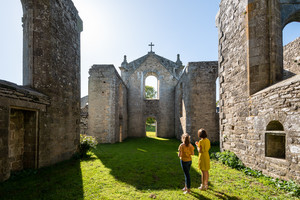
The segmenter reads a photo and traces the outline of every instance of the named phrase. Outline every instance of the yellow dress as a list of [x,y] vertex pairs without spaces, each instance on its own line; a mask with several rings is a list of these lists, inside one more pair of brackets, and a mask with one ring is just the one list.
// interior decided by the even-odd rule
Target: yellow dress
[[201,145],[202,149],[200,153],[199,151],[199,157],[198,166],[200,170],[207,171],[210,169],[210,159],[209,155],[210,143],[209,139],[205,138],[206,139],[201,139],[198,144],[199,149]]

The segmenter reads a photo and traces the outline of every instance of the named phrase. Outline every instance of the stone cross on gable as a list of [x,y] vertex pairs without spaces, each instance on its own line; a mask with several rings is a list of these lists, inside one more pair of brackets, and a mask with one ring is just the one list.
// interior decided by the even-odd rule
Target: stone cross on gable
[[151,43],[153,42],[150,43],[152,44],[147,45],[151,47],[151,51],[149,52],[152,52],[152,47],[155,45]]

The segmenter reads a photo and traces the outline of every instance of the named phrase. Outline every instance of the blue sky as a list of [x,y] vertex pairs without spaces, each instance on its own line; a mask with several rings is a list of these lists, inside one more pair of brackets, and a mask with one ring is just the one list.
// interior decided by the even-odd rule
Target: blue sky
[[[128,62],[136,59],[146,54],[151,49],[147,44],[154,43],[153,51],[157,54],[171,60],[176,61],[176,56],[179,52],[183,64],[187,65],[188,62],[199,61],[210,61],[217,60],[218,56],[218,42],[217,29],[215,25],[215,17],[218,11],[220,0],[190,0],[188,1],[180,0],[81,0],[73,0],[83,21],[83,31],[81,35],[81,96],[87,95],[88,89],[88,70],[94,64],[114,64],[117,69],[123,60],[124,55],[127,55]],[[0,69],[0,79],[6,80],[12,82],[22,85],[22,25],[21,21],[22,13],[22,8],[20,0],[6,0],[0,8],[0,24],[1,28],[0,37],[0,58],[1,62]],[[300,23],[293,23],[285,28],[284,33],[284,44],[288,43],[300,35]]]

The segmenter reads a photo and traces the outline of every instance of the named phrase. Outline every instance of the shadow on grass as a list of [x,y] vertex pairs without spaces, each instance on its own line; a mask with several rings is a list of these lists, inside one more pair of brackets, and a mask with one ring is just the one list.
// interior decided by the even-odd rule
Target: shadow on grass
[[[166,139],[150,137],[146,137],[144,138],[127,139],[122,143],[112,145],[110,144],[104,144],[98,145],[98,149],[94,151],[95,154],[107,168],[111,169],[111,174],[118,180],[124,182],[133,186],[139,190],[145,190],[152,189],[157,190],[182,188],[184,185],[184,177],[177,154],[178,147],[180,143],[177,139]],[[200,186],[200,175],[198,171],[195,167],[192,167],[190,172],[192,181],[192,188]],[[195,162],[193,166],[197,166]]]
[[203,195],[207,193],[211,195],[209,196],[214,196],[214,198],[213,199],[218,198],[216,199],[229,200],[241,200],[241,198],[235,196],[231,196],[223,192],[217,191],[219,190],[214,189],[214,185],[210,182],[209,183],[209,189],[205,191],[199,190],[201,189],[194,189],[192,190],[190,195],[191,195],[198,199],[208,200],[212,199]]
[[199,192],[191,191],[190,195],[191,195],[198,199],[205,200],[211,200],[211,198],[208,198],[204,196]]
[[218,199],[229,200],[241,200],[241,198],[235,196],[231,196],[223,192],[218,191],[213,189],[210,189],[206,191],[209,192],[216,196]]
[[38,170],[28,170],[21,172],[17,175],[13,176],[7,181],[0,183],[0,199],[2,200],[11,199],[15,200],[38,199],[48,199],[52,200],[63,199],[83,199],[83,187],[81,170],[80,165],[80,160],[76,160],[72,159],[55,165],[54,166],[42,168]]

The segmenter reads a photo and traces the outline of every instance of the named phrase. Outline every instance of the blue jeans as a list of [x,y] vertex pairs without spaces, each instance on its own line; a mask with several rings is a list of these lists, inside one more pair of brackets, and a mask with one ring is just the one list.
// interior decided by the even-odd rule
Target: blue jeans
[[180,159],[181,166],[183,170],[185,178],[185,184],[188,189],[190,189],[191,184],[190,173],[189,173],[192,162],[192,161],[185,162],[181,160]]

